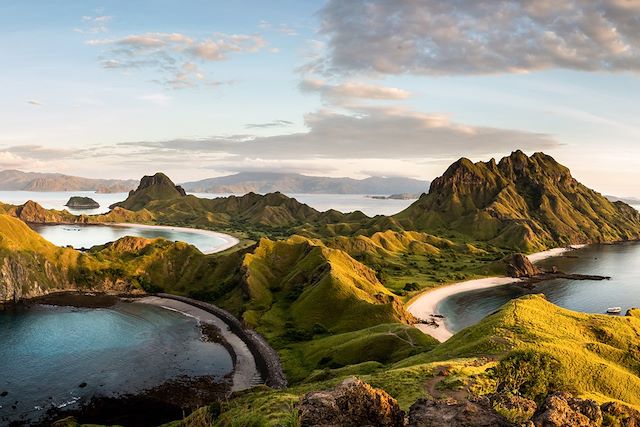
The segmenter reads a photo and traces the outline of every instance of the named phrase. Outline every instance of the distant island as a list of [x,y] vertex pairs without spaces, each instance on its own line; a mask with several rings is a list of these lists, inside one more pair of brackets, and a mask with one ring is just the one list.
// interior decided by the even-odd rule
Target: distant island
[[388,196],[372,195],[366,196],[369,198],[379,200],[412,200],[420,198],[420,194],[400,193],[398,194],[392,194]]
[[183,183],[182,186],[186,191],[194,193],[218,193],[245,194],[251,192],[264,194],[278,191],[287,194],[305,193],[310,194],[418,194],[428,191],[430,182],[426,181],[400,177],[371,177],[362,179],[309,176],[293,173],[259,172],[242,172],[237,174]]
[[73,196],[69,200],[65,205],[66,206],[73,209],[96,209],[100,207],[99,203],[92,199],[93,198],[86,197]]
[[134,180],[104,179],[95,179],[72,176],[56,173],[40,173],[24,172],[16,170],[0,171],[0,191],[35,191],[42,192],[65,191],[95,191],[101,193],[109,193],[128,192],[136,188],[138,181]]
[[608,195],[607,194],[606,198],[613,202],[621,201],[630,205],[640,205],[640,198],[630,197],[620,197]]

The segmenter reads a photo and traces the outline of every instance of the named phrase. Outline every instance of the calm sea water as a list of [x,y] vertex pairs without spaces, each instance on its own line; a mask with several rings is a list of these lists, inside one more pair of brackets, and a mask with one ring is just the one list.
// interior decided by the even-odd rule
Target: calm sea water
[[[403,210],[416,200],[409,200],[375,199],[368,195],[356,194],[305,194],[293,193],[287,195],[320,211],[325,211],[333,209],[346,213],[352,212],[358,210],[369,216],[382,215],[393,215]],[[192,193],[201,198],[209,198],[226,197],[230,194],[196,193]]]
[[[233,370],[232,359],[222,345],[202,341],[199,327],[195,320],[181,314],[153,306],[133,303],[119,303],[110,309],[82,309],[66,307],[36,306],[31,308],[0,312],[0,392],[7,391],[8,395],[0,398],[0,425],[6,424],[8,419],[20,418],[37,419],[51,406],[63,407],[77,405],[95,396],[107,396],[141,391],[182,376],[212,376],[220,378]],[[88,384],[83,388],[78,386],[83,383]]]
[[[66,209],[74,214],[85,214],[89,215],[105,213],[109,211],[109,206],[115,203],[126,199],[127,193],[100,194],[90,191],[64,192],[42,192],[20,191],[0,191],[0,202],[17,205],[23,204],[29,200],[35,201],[45,208],[60,210]],[[72,196],[90,197],[100,204],[100,208],[78,210],[70,209],[64,206]]]
[[538,265],[548,269],[555,265],[561,271],[568,273],[588,274],[606,276],[610,276],[612,280],[596,281],[582,281],[561,279],[548,281],[537,284],[533,290],[529,290],[515,284],[458,294],[443,300],[438,306],[438,311],[446,316],[445,322],[452,331],[458,331],[479,321],[487,315],[493,312],[510,300],[527,294],[543,293],[549,301],[562,307],[577,311],[592,313],[605,313],[608,307],[621,306],[623,315],[630,307],[640,307],[640,275],[637,270],[640,263],[640,242],[631,242],[613,245],[595,245],[571,252],[566,256],[544,260]]
[[[0,202],[15,204],[22,204],[29,200],[35,201],[48,209],[55,209],[59,210],[66,209],[75,214],[96,214],[108,212],[108,207],[112,204],[126,199],[128,193],[99,194],[92,192],[39,192],[17,191],[0,191]],[[399,212],[409,206],[414,200],[384,200],[374,199],[366,195],[320,194],[290,194],[289,196],[294,197],[299,201],[321,211],[335,209],[345,213],[359,210],[370,216],[379,215],[391,215]],[[79,196],[90,197],[100,204],[100,208],[88,210],[72,210],[64,206],[71,196]],[[225,197],[230,194],[192,193],[201,198]]]
[[226,244],[226,241],[218,237],[185,230],[179,230],[164,228],[153,228],[130,226],[100,225],[66,225],[32,224],[31,227],[49,241],[59,246],[65,246],[70,245],[77,249],[86,248],[111,242],[125,236],[131,236],[149,238],[162,238],[172,241],[182,241],[193,245],[204,253],[210,253]]

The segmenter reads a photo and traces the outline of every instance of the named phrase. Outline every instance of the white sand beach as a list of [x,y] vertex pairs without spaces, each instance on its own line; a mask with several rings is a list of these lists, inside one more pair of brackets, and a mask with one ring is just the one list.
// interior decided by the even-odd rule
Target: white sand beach
[[536,263],[546,259],[558,256],[570,251],[580,249],[588,245],[573,245],[565,247],[550,249],[550,250],[534,253],[526,256],[532,263]]
[[[416,327],[426,334],[430,335],[443,343],[454,334],[447,327],[443,319],[431,317],[433,315],[440,315],[437,308],[441,301],[453,295],[473,290],[490,288],[520,282],[520,279],[505,277],[491,277],[452,284],[426,291],[411,301],[406,309],[417,318],[427,320],[434,320],[438,326],[425,324],[416,324]],[[549,258],[559,256],[569,251],[579,249],[587,245],[575,245],[563,248],[556,248],[549,250],[528,255],[527,256],[532,263],[536,263]]]
[[[411,302],[407,309],[412,314],[419,319],[432,320],[430,316],[439,314],[437,310],[438,304],[449,296],[468,291],[480,289],[484,289],[507,284],[520,282],[520,279],[505,277],[490,277],[457,283],[433,289],[422,294]],[[448,329],[442,319],[433,318],[439,325],[416,324],[416,327],[426,334],[430,335],[443,343],[454,334]]]
[[209,230],[200,229],[184,227],[153,225],[130,223],[114,223],[109,225],[124,227],[131,227],[153,229],[162,229],[170,231],[176,231],[197,234],[219,238],[225,241],[223,245],[218,247],[211,251],[205,251],[204,254],[210,254],[224,251],[238,244],[240,240],[230,235]]

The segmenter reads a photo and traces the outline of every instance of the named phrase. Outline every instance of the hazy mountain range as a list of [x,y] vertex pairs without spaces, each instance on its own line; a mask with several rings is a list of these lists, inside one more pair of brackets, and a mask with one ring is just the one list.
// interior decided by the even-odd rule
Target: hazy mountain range
[[278,191],[288,194],[294,193],[339,194],[376,194],[415,193],[419,194],[428,191],[430,182],[400,177],[371,177],[362,179],[309,176],[291,173],[257,172],[242,172],[232,175],[206,179],[182,184],[183,188],[189,192],[245,194],[249,192],[262,193],[268,193]]
[[94,191],[106,193],[121,192],[127,192],[136,188],[138,184],[138,180],[98,179],[94,179],[72,176],[56,173],[38,173],[24,172],[15,170],[0,171],[0,190],[9,191],[39,191],[43,192],[58,191]]

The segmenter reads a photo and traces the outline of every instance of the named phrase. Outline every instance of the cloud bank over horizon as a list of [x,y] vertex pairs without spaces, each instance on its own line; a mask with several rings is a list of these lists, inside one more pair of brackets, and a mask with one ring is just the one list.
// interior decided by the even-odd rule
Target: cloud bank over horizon
[[640,179],[639,125],[640,63],[640,2],[625,0],[319,0],[289,3],[278,9],[253,0],[242,0],[232,5],[191,2],[159,6],[148,0],[126,7],[116,4],[105,6],[92,0],[80,6],[69,0],[63,0],[55,7],[43,4],[40,17],[32,15],[29,5],[0,6],[4,50],[8,64],[3,73],[7,93],[0,102],[0,167],[107,177],[133,178],[162,169],[181,182],[245,170],[283,171],[354,177],[385,175],[432,179],[460,156],[480,160],[507,155],[517,149],[547,152],[608,193],[628,195],[638,191],[633,183]]

